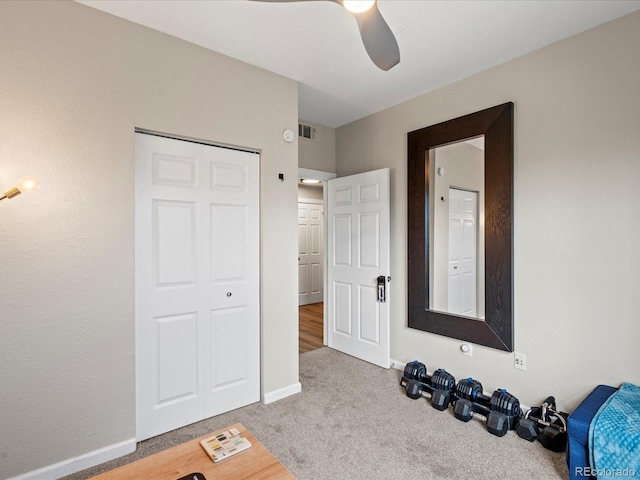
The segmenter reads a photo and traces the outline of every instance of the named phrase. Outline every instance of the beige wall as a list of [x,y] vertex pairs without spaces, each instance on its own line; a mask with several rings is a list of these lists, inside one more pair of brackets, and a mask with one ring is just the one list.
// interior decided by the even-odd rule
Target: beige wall
[[335,144],[335,129],[306,121],[307,120],[300,120],[301,123],[311,126],[315,129],[315,138],[311,139],[298,137],[299,155],[299,167],[302,168],[334,173],[336,169]]
[[[624,380],[640,384],[640,294],[640,250],[637,246],[640,230],[640,21],[640,11],[338,129],[336,133],[336,159],[338,176],[386,167],[392,168],[392,272],[394,295],[391,317],[392,358],[404,362],[419,358],[432,371],[441,366],[459,378],[468,375],[479,379],[487,392],[499,387],[509,388],[525,405],[539,403],[549,394],[555,395],[561,408],[572,409],[599,383],[617,385]],[[460,341],[407,328],[406,286],[407,242],[406,186],[407,132],[509,101],[515,102],[515,200],[514,205],[515,349],[527,355],[528,371],[513,369],[513,355],[476,345],[470,358],[459,352]]]
[[[297,141],[287,145],[280,132],[297,126],[297,84],[290,80],[83,6],[68,2],[0,2],[0,7],[0,190],[5,191],[26,173],[40,178],[42,185],[39,192],[0,202],[3,229],[0,238],[0,381],[0,479],[45,467],[135,437],[134,317],[134,131],[137,127],[261,150],[262,390],[265,395],[298,384],[297,279],[296,253]],[[286,182],[278,181],[278,173],[285,174]]]
[[[564,408],[573,408],[596,383],[640,382],[640,349],[638,250],[640,195],[640,63],[640,14],[637,13],[336,130],[336,158],[301,160],[301,167],[347,174],[384,167],[392,167],[392,244],[395,302],[392,308],[392,357],[403,362],[419,357],[432,370],[442,366],[458,377],[472,375],[483,381],[486,390],[506,386],[526,403],[536,403],[552,392]],[[296,213],[298,143],[283,143],[280,132],[297,124],[297,88],[294,82],[72,2],[0,2],[0,190],[11,187],[24,173],[39,176],[43,187],[37,192],[0,203],[3,227],[0,237],[0,379],[0,477],[14,476],[135,437],[134,360],[134,127],[139,127],[261,150],[262,352],[263,393],[272,393],[297,383],[297,318]],[[528,372],[513,370],[513,355],[476,346],[473,357],[461,356],[458,341],[406,328],[406,132],[508,101],[516,102],[515,227],[515,349],[528,355]],[[33,444],[44,435],[55,440],[33,455]]]
[[310,199],[323,200],[323,187],[314,187],[300,184],[298,188],[298,200],[305,199]]

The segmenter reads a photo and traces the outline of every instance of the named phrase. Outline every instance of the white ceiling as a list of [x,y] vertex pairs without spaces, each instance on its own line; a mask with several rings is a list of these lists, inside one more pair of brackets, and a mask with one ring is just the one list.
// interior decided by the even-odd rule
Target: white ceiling
[[299,119],[331,127],[337,127],[471,75],[600,24],[640,9],[640,0],[607,1],[591,0],[495,1],[379,0],[379,9],[396,35],[401,55],[401,63],[385,73],[374,66],[364,50],[355,19],[338,4],[328,1],[314,1],[267,3],[243,0],[80,0],[84,4],[166,33],[293,79],[299,81]]

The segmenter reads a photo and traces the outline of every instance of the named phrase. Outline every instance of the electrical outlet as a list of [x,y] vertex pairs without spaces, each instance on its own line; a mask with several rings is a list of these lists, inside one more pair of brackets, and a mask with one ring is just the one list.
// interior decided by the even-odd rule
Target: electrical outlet
[[525,354],[515,352],[514,357],[514,368],[526,371],[527,367],[527,363],[526,356]]

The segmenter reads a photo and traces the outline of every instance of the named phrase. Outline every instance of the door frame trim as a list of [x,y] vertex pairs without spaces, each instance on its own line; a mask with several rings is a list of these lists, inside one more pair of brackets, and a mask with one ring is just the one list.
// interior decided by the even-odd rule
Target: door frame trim
[[309,177],[317,179],[325,182],[332,179],[337,178],[337,173],[316,170],[303,168],[298,168],[298,179],[309,178]]
[[244,147],[205,140],[193,137],[184,136],[172,134],[135,127],[133,132],[137,133],[182,141],[227,149],[250,153],[253,153],[261,155],[261,150],[253,148]]
[[302,203],[309,204],[316,204],[318,205],[323,204],[323,200],[321,199],[313,199],[309,198],[299,197],[298,200],[298,204]]

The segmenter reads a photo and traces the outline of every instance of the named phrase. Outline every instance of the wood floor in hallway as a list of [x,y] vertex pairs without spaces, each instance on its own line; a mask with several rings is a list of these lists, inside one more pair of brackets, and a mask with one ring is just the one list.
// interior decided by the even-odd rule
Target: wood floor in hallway
[[317,349],[323,346],[323,303],[317,303],[299,306],[299,353],[303,353],[309,351]]

